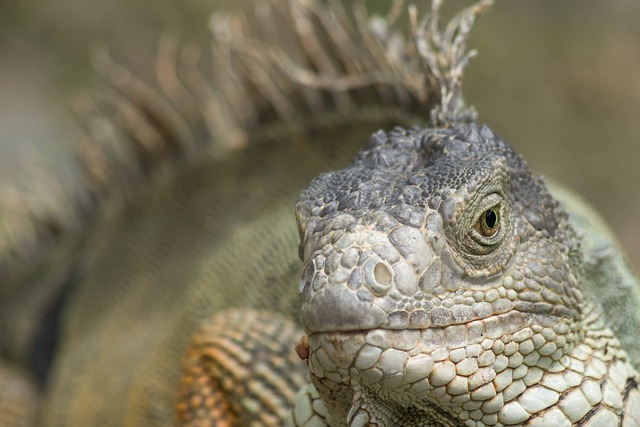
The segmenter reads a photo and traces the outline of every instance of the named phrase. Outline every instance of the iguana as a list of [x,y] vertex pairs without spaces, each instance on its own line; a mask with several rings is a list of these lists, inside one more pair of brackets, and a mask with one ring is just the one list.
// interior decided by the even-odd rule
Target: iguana
[[[27,365],[46,382],[39,415],[34,415],[34,390],[0,387],[6,425],[59,426],[221,425],[380,426],[537,425],[640,426],[638,311],[640,288],[606,226],[590,207],[566,190],[531,174],[525,161],[487,127],[476,123],[475,112],[464,105],[461,93],[462,71],[471,54],[465,47],[469,29],[488,1],[464,10],[441,30],[438,0],[421,21],[415,8],[408,7],[409,35],[397,29],[404,7],[395,1],[387,18],[370,17],[360,4],[352,14],[335,1],[327,5],[308,1],[260,3],[256,22],[215,14],[210,24],[216,36],[213,77],[198,73],[196,53],[164,39],[157,66],[162,96],[102,56],[100,65],[118,93],[88,97],[79,104],[90,138],[82,147],[83,187],[52,211],[31,210],[27,217],[6,218],[1,257],[0,353],[6,360]],[[24,386],[17,369],[0,375]],[[23,207],[19,194],[10,208]]]

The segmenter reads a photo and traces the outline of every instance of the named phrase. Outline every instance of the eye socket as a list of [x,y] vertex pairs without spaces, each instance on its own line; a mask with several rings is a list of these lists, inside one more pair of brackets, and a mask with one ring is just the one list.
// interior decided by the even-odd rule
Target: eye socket
[[[512,256],[513,240],[511,214],[509,201],[499,185],[487,186],[476,193],[476,197],[469,202],[460,216],[460,221],[455,226],[457,251],[467,263],[469,273],[479,277],[495,273]],[[503,244],[506,240],[508,244]]]
[[486,210],[478,219],[475,226],[476,230],[484,237],[492,237],[496,235],[500,229],[500,211],[497,205]]
[[[472,205],[468,212],[471,215],[468,217],[470,226],[467,230],[468,236],[474,241],[474,245],[469,248],[471,252],[489,252],[494,250],[502,241],[509,225],[505,222],[506,207],[504,198],[500,193],[496,192],[487,195]],[[484,249],[478,248],[475,244],[479,245]]]

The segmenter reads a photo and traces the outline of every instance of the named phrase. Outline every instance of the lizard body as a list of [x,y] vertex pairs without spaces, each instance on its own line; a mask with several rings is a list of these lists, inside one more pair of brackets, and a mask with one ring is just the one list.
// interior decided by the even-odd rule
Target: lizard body
[[[491,131],[474,127],[474,113],[463,106],[459,91],[462,68],[469,57],[463,45],[480,5],[459,14],[445,31],[460,38],[446,41],[425,56],[424,28],[438,29],[419,22],[415,11],[409,11],[412,32],[406,39],[392,26],[400,10],[396,4],[387,20],[369,19],[361,8],[351,17],[336,3],[328,7],[312,1],[272,4],[261,19],[257,37],[242,21],[216,15],[211,24],[216,35],[214,82],[209,82],[193,67],[188,53],[184,69],[175,69],[176,46],[164,46],[158,65],[162,89],[181,111],[107,60],[101,66],[119,93],[115,98],[87,100],[85,116],[92,141],[84,146],[87,189],[66,219],[37,218],[26,242],[16,239],[1,259],[7,284],[0,292],[10,303],[0,309],[7,355],[23,359],[44,319],[33,315],[17,326],[8,321],[18,312],[34,313],[55,294],[61,299],[53,308],[59,323],[40,421],[44,426],[197,425],[458,425],[514,425],[529,420],[533,423],[571,422],[591,427],[615,420],[629,426],[638,425],[637,363],[640,351],[636,341],[638,284],[602,221],[585,204],[560,188],[549,190],[561,202],[557,207],[542,181],[530,179],[525,164]],[[551,301],[562,314],[540,326],[500,306],[500,314],[514,331],[491,332],[493,361],[484,341],[467,341],[456,349],[472,347],[464,356],[445,340],[459,339],[444,310],[441,317],[423,308],[423,313],[437,328],[407,326],[397,313],[392,335],[378,334],[364,321],[371,297],[359,292],[362,304],[348,296],[315,305],[305,281],[319,264],[315,244],[338,244],[318,237],[318,218],[363,205],[384,241],[390,221],[401,220],[420,230],[411,215],[389,218],[366,204],[371,194],[362,193],[325,210],[319,209],[334,194],[359,184],[357,174],[347,180],[320,178],[299,199],[300,236],[292,219],[293,208],[304,185],[321,172],[344,167],[354,156],[388,168],[379,178],[393,177],[396,154],[370,155],[371,145],[399,138],[399,164],[409,160],[427,128],[437,136],[457,128],[455,153],[464,142],[479,148],[472,131],[495,144],[485,154],[499,154],[518,164],[503,173],[508,178],[517,170],[534,185],[543,207],[534,231],[523,231],[522,211],[509,211],[520,242],[546,231],[544,238],[558,238],[548,260],[563,276],[554,285],[576,287],[589,303],[569,292],[576,305],[562,312],[563,295]],[[410,353],[414,387],[397,384],[399,375],[381,380],[377,372],[362,380],[357,352],[384,371],[402,358],[402,351]],[[314,386],[308,384],[306,367],[292,352],[300,334],[298,289],[301,262],[295,257],[300,237],[304,238],[300,251],[306,262],[302,319],[309,335],[307,359]],[[483,384],[466,402],[455,402],[447,387],[460,386],[459,375],[449,378],[454,363],[469,365],[459,369]],[[573,341],[533,360],[555,319],[570,329]],[[548,378],[553,364],[557,400],[537,411],[517,400],[522,396],[549,402],[550,393],[531,396],[529,392]],[[363,273],[382,278],[372,300],[383,299],[402,273],[372,267]],[[405,240],[416,234],[405,227],[394,243],[411,262],[425,261]],[[514,236],[493,273],[529,265],[513,261]],[[581,383],[558,384],[567,356]],[[512,334],[526,335],[529,327],[532,352],[514,350]],[[590,405],[586,416],[563,411],[562,401],[584,403]],[[454,294],[462,282],[459,270],[451,268],[447,285]],[[470,199],[475,181],[454,180],[458,187],[469,186],[456,197]],[[438,342],[431,333],[446,344],[427,350],[409,345],[411,341]],[[522,203],[527,191],[514,195],[502,189],[510,203]],[[38,244],[28,257],[16,250],[29,247],[34,234]],[[487,385],[496,379],[503,388],[492,397]],[[613,281],[612,291],[595,298],[607,281]],[[600,386],[602,398],[581,391],[583,382],[590,393]],[[437,212],[430,202],[437,192],[429,191],[424,205]],[[388,348],[390,355],[376,361],[375,354]],[[507,303],[497,288],[496,306]],[[334,310],[346,301],[355,302],[344,311]],[[509,352],[508,369],[497,371]],[[357,151],[372,134],[370,145],[357,155]],[[337,222],[331,235],[350,224]],[[404,280],[402,293],[417,286]],[[288,402],[300,388],[292,412]],[[577,268],[565,271],[560,259]],[[415,195],[402,193],[409,206]],[[611,319],[610,309],[626,314]],[[473,284],[482,288],[481,273]],[[388,133],[374,131],[404,126]],[[431,291],[439,285],[420,283]],[[368,336],[376,343],[362,347]],[[590,359],[602,361],[591,370]],[[433,371],[435,382],[424,379]],[[443,233],[434,223],[431,232]],[[275,31],[272,22],[284,23]]]

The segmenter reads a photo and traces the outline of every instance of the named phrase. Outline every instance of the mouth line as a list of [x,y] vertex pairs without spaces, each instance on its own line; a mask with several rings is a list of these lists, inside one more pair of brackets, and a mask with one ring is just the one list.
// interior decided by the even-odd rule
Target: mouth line
[[562,310],[562,307],[553,307],[548,304],[533,305],[529,303],[523,304],[516,302],[507,310],[486,316],[463,319],[450,319],[444,324],[422,324],[412,325],[408,322],[403,322],[397,325],[390,325],[387,317],[385,321],[373,326],[363,325],[355,325],[349,326],[344,324],[344,330],[340,327],[328,329],[317,328],[313,330],[306,328],[309,336],[316,334],[355,334],[368,332],[376,330],[387,331],[443,331],[459,327],[474,328],[488,328],[492,330],[501,329],[507,334],[517,331],[518,326],[526,326],[534,317],[551,327],[564,319],[575,319],[575,313],[568,309]]
[[[531,326],[533,317],[542,313],[512,309],[507,312],[457,323],[452,323],[448,325],[414,326],[404,326],[394,327],[382,324],[377,326],[360,328],[351,328],[314,331],[307,329],[307,337],[326,335],[343,336],[366,335],[375,331],[394,333],[401,333],[407,331],[413,331],[423,334],[428,331],[435,333],[445,333],[454,330],[460,331],[464,328],[465,341],[474,341],[485,338],[498,339],[506,335],[510,335],[524,328]],[[553,314],[543,313],[551,326],[564,316]]]

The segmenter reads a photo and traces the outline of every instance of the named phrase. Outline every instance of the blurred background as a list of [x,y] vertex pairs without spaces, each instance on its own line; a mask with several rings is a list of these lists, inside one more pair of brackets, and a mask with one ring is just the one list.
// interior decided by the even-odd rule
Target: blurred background
[[[478,109],[481,121],[487,123],[522,154],[536,172],[553,177],[584,196],[599,209],[621,240],[636,271],[640,270],[640,85],[640,2],[633,0],[606,2],[595,0],[526,0],[514,1],[498,0],[490,12],[482,17],[474,31],[470,45],[481,52],[468,68],[465,86],[466,100]],[[166,0],[21,0],[3,2],[0,8],[0,182],[13,182],[26,191],[40,191],[48,185],[51,171],[70,180],[74,174],[68,151],[82,133],[68,105],[75,91],[100,85],[90,63],[90,49],[98,44],[105,45],[116,59],[147,81],[153,81],[153,66],[160,35],[166,30],[177,34],[181,40],[206,46],[208,41],[207,18],[211,10],[250,7],[249,0],[184,0],[179,2]],[[470,1],[451,0],[446,8],[457,9]]]

